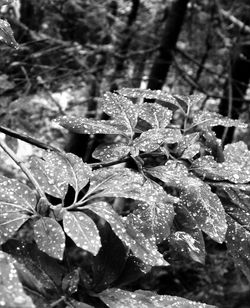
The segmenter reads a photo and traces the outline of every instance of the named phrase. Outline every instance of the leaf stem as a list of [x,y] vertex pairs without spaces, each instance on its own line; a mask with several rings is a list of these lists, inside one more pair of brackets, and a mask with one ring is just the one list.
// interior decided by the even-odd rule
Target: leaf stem
[[20,168],[34,186],[40,198],[43,197],[47,199],[44,192],[43,191],[34,177],[30,171],[25,165],[23,162],[21,162],[14,152],[8,147],[4,141],[0,140],[0,146],[3,150]]

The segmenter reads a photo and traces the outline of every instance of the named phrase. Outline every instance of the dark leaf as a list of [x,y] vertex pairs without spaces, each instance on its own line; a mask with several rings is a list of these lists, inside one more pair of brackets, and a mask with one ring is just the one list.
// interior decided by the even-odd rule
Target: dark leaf
[[102,108],[104,112],[113,118],[115,122],[124,126],[127,127],[130,132],[131,137],[133,135],[133,131],[137,123],[138,113],[138,108],[132,101],[125,97],[120,95],[108,92],[107,93],[106,92],[101,100],[100,100],[102,104]]
[[167,108],[155,103],[142,103],[144,104],[140,104],[139,111],[139,117],[150,124],[151,124],[152,128],[165,128],[170,122],[172,118],[173,112]]
[[81,302],[79,302],[71,298],[67,300],[69,301],[67,302],[70,302],[70,306],[65,307],[67,308],[92,308],[95,306],[91,306],[85,303]]
[[71,295],[72,294],[76,292],[77,292],[78,288],[79,280],[80,279],[79,272],[80,269],[78,268],[76,269],[75,269],[66,275],[63,279],[62,284],[62,288],[66,293]]
[[27,186],[21,183],[16,180],[6,178],[2,176],[0,178],[0,244],[4,243],[8,239],[12,237],[15,233],[35,212],[36,201],[37,202],[35,193]]
[[98,202],[85,207],[92,211],[99,216],[105,219],[110,225],[115,234],[130,248],[135,256],[143,261],[147,265],[155,266],[158,265],[167,265],[167,262],[163,259],[162,255],[158,252],[156,247],[151,244],[149,240],[145,238],[143,234],[132,228],[132,226],[125,225],[122,219],[113,209],[110,205],[104,202]]
[[222,126],[229,127],[233,126],[241,128],[247,128],[247,124],[243,123],[241,120],[237,120],[231,119],[227,117],[224,117],[218,113],[214,112],[204,111],[196,111],[193,119],[193,123],[200,126],[207,127],[211,127],[220,125]]
[[130,151],[130,147],[125,144],[119,143],[115,144],[102,146],[98,146],[94,151],[92,154],[93,157],[101,161],[113,161],[118,160],[126,156]]
[[52,257],[62,260],[65,246],[65,235],[61,227],[57,221],[51,218],[47,217],[43,217],[36,221],[34,225],[34,238],[38,246],[38,248]]
[[69,131],[81,134],[115,134],[128,135],[131,133],[126,129],[128,128],[116,123],[116,121],[112,120],[98,120],[80,117],[68,116],[63,116],[56,119],[57,124],[58,123],[63,127],[69,130]]
[[101,241],[100,237],[99,232],[93,220],[86,214],[82,212],[78,211],[74,212],[72,211],[65,211],[63,218],[63,222],[64,230],[67,234],[75,243],[79,247],[90,252],[94,255],[96,255],[101,247]]
[[211,308],[216,306],[212,306],[188,300],[187,299],[174,296],[162,295],[158,295],[153,292],[149,291],[145,291],[139,290],[140,291],[131,292],[119,289],[108,289],[99,294],[99,296],[109,308],[133,308],[137,307],[146,308],[191,308]]
[[9,23],[6,20],[0,19],[0,42],[1,42],[13,48],[18,49],[19,47],[19,46],[14,37],[13,32],[11,28]]
[[220,181],[227,180],[231,182],[239,184],[242,183],[246,183],[250,182],[250,151],[248,151],[247,145],[241,141],[236,143],[226,145],[224,152],[225,161],[222,163],[218,163],[214,160],[212,156],[205,156],[198,159],[193,162],[192,168],[195,172],[201,176],[205,177],[214,181]]
[[3,307],[20,308],[24,307],[35,308],[35,306],[29,296],[27,296],[20,281],[19,280],[17,272],[15,268],[15,261],[7,254],[1,251],[0,252],[0,278],[1,276],[0,283],[0,306]]

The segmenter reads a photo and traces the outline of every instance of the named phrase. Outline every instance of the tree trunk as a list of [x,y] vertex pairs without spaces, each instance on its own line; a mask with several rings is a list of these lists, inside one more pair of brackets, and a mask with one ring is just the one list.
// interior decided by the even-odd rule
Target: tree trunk
[[187,8],[188,0],[175,0],[173,3],[167,18],[165,27],[158,56],[156,57],[154,62],[150,73],[149,78],[148,88],[153,90],[156,89],[161,89],[165,82],[172,60],[172,55],[176,45],[178,38],[180,32],[182,27],[185,15]]
[[[219,105],[219,113],[225,116],[229,116],[234,119],[238,119],[243,105],[244,100],[244,96],[246,92],[250,78],[250,45],[244,45],[239,52],[234,60],[231,61],[231,77],[228,78],[225,84],[223,98]],[[227,132],[223,139],[224,143],[225,144],[233,142],[234,129],[232,126],[231,128],[227,129]],[[215,130],[217,137],[221,139],[224,134],[225,128],[219,125]],[[232,106],[230,106],[229,93],[229,87],[231,87],[231,92]]]

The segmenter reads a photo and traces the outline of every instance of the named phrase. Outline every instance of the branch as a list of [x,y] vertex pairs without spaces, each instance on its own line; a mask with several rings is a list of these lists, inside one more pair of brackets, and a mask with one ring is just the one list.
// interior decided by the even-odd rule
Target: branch
[[29,136],[22,133],[18,133],[8,128],[1,126],[0,127],[0,132],[1,132],[11,137],[18,139],[35,146],[42,149],[47,150],[49,150],[57,152],[62,152],[61,150],[57,148],[42,142]]
[[243,33],[250,34],[250,27],[243,22],[238,19],[234,16],[232,15],[228,12],[223,9],[220,9],[220,12],[224,18],[230,21],[240,29]]

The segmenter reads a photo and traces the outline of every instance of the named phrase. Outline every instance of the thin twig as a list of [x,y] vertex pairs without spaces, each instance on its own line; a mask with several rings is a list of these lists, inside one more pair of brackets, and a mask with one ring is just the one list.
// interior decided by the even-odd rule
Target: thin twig
[[46,198],[45,194],[36,180],[33,175],[23,162],[21,162],[14,152],[8,147],[4,141],[0,140],[0,146],[7,155],[17,164],[30,181],[33,185],[37,192],[39,197],[42,198],[43,196],[46,200]]
[[29,136],[22,133],[17,132],[12,130],[12,129],[1,126],[0,127],[0,132],[1,132],[7,135],[23,141],[30,144],[42,149],[47,150],[49,150],[57,152],[62,152],[61,150],[55,147],[42,142]]

